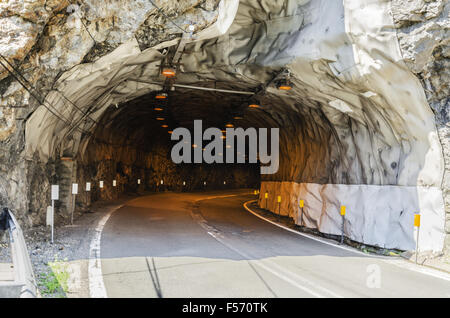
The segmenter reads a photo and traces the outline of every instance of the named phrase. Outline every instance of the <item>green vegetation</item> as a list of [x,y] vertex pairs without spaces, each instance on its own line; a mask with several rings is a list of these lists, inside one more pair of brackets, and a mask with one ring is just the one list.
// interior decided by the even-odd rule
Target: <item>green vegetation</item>
[[65,297],[68,290],[68,280],[70,276],[68,269],[69,265],[67,259],[59,260],[56,254],[54,261],[48,263],[49,268],[49,272],[40,274],[38,280],[38,284],[40,288],[41,294],[46,297],[51,296],[61,297]]

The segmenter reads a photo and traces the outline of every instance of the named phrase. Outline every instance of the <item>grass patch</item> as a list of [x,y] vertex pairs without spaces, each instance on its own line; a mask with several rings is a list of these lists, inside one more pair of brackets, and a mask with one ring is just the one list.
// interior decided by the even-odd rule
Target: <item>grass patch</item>
[[70,276],[69,269],[69,265],[67,259],[59,260],[55,254],[54,262],[48,262],[49,271],[46,273],[41,273],[39,276],[38,283],[42,295],[47,297],[51,296],[58,297],[66,297],[66,293],[68,292],[68,281]]

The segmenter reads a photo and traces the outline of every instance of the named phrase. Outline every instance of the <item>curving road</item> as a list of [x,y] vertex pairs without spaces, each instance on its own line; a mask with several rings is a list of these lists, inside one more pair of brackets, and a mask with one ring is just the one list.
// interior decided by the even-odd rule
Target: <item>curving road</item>
[[164,193],[145,196],[132,200],[111,215],[103,230],[101,238],[101,265],[104,284],[108,297],[450,297],[450,281],[447,274],[436,276],[422,273],[424,269],[397,258],[384,258],[369,256],[323,243],[282,229],[256,217],[243,208],[243,203],[256,198],[247,191],[237,191],[198,193]]

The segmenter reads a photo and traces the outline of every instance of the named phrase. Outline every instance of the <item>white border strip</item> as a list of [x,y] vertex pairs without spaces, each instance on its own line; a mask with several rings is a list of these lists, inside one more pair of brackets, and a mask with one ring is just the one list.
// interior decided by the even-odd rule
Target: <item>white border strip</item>
[[89,294],[91,298],[107,298],[107,294],[103,279],[101,264],[100,250],[101,246],[101,237],[103,229],[106,223],[112,214],[114,212],[124,206],[123,204],[112,210],[102,217],[98,223],[93,237],[90,244],[89,257],[88,273],[89,285]]

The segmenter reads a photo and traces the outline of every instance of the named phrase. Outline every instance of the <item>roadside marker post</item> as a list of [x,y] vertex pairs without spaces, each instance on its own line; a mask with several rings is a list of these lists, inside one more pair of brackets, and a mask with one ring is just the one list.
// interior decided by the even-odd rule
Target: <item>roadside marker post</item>
[[53,245],[54,241],[54,202],[55,200],[59,200],[59,186],[57,185],[52,185],[51,188],[51,198],[52,202],[51,217],[51,242]]
[[[90,192],[91,190],[91,182],[86,182],[86,189],[85,187],[86,192]],[[88,206],[89,198],[89,197],[86,193],[86,206]]]
[[100,181],[99,183],[99,187],[102,189],[104,186],[104,181]]
[[341,206],[340,211],[340,213],[342,217],[342,231],[340,244],[343,244],[344,240],[344,228],[345,220],[346,208],[345,206]]
[[267,206],[268,202],[267,204],[268,196],[268,192],[266,192],[265,195],[265,199],[266,205],[265,209],[267,210]]
[[138,179],[137,182],[138,185],[142,184],[141,183],[141,179]]
[[304,200],[299,200],[299,206],[301,210],[300,225],[303,226],[303,212],[304,204]]
[[419,241],[420,223],[420,213],[416,213],[418,214],[414,214],[414,225],[416,228],[417,233],[416,236],[416,249],[415,262],[417,265],[418,257],[418,253]]
[[118,197],[118,191],[116,187],[117,185],[117,181],[115,180],[114,179],[112,185],[114,189],[113,190],[116,194]]
[[78,185],[77,183],[73,183],[72,186],[72,200],[71,217],[71,223],[73,226],[73,218],[75,206],[76,196],[78,193]]
[[281,202],[281,196],[279,196],[277,197],[278,207],[278,221],[280,218]]

